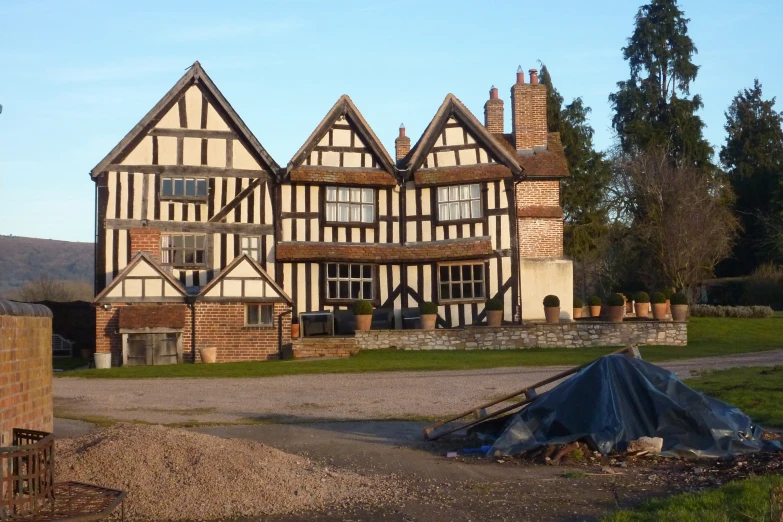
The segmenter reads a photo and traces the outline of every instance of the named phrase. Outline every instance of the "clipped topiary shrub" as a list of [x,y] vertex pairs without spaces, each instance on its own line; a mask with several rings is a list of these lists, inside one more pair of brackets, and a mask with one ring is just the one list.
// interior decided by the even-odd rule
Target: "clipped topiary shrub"
[[580,298],[576,297],[573,300],[573,308],[582,308],[584,307],[584,303],[583,302]]
[[607,297],[607,304],[610,306],[622,306],[625,304],[625,300],[622,295],[618,293],[614,293]]
[[436,304],[432,302],[425,302],[420,304],[419,308],[421,315],[432,315],[438,313],[438,308]]
[[676,292],[671,295],[670,300],[670,305],[687,305],[688,301],[687,297],[684,293],[680,292]]
[[547,308],[555,307],[559,307],[560,305],[560,301],[558,297],[554,295],[548,295],[544,298],[543,303],[544,307],[549,307]]
[[366,300],[359,300],[354,303],[353,312],[354,310],[354,315],[373,315],[373,306],[371,302]]
[[721,318],[725,317],[736,318],[768,318],[773,315],[773,311],[771,307],[763,306],[717,306],[696,304],[690,307],[690,312],[692,317],[716,317]]
[[650,301],[650,297],[648,293],[643,291],[638,291],[634,296],[634,301],[638,302],[639,303],[649,303]]
[[592,296],[589,300],[590,307],[591,306],[600,306],[601,304],[601,299],[597,296]]
[[666,289],[662,291],[662,292],[667,300],[669,300],[673,294],[675,292],[671,289]]
[[662,292],[654,292],[651,297],[651,302],[654,304],[665,304],[666,298],[665,294]]
[[491,311],[503,311],[503,302],[498,299],[493,298],[486,301],[485,306],[486,310]]

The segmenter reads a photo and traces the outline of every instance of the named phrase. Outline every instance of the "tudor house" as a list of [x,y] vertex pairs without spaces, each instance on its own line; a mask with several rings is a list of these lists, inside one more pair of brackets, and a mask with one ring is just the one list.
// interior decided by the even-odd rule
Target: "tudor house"
[[547,133],[545,89],[532,69],[528,83],[520,71],[511,92],[512,133],[504,133],[504,103],[493,86],[484,108],[484,125],[455,97],[449,93],[414,147],[401,126],[393,160],[350,98],[342,95],[285,167],[276,164],[197,62],[163,98],[91,172],[96,188],[96,345],[99,352],[112,352],[115,364],[154,364],[199,358],[198,348],[217,347],[219,361],[277,358],[281,345],[290,342],[290,321],[302,312],[349,308],[356,299],[369,299],[376,306],[395,310],[395,327],[401,327],[400,311],[430,300],[438,304],[440,328],[482,324],[486,299],[495,297],[504,302],[504,320],[509,323],[543,318],[542,297],[548,293],[560,295],[562,310],[571,310],[571,266],[562,253],[563,221],[559,198],[559,181],[568,171],[558,133]]

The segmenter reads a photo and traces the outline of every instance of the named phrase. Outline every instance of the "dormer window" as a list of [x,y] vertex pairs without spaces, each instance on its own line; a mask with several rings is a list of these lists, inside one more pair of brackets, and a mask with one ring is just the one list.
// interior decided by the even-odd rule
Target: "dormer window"
[[452,221],[478,219],[482,217],[480,184],[466,184],[464,185],[456,185],[438,188],[438,221]]
[[372,224],[375,220],[374,197],[374,190],[366,188],[332,187],[327,187],[326,192],[326,222],[333,222],[358,223]]

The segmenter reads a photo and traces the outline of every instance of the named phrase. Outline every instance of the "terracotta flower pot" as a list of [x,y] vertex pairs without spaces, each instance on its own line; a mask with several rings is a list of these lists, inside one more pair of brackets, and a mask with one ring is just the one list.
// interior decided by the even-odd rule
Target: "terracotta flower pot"
[[545,312],[546,322],[549,323],[560,323],[560,307],[544,307]]
[[501,326],[503,318],[503,310],[487,310],[487,325],[491,327],[496,327]]
[[664,320],[666,317],[667,303],[652,303],[652,310],[653,318],[657,320]]
[[625,306],[622,305],[618,306],[607,306],[608,312],[608,316],[611,321],[616,322],[622,322],[624,317]]
[[633,301],[627,299],[625,303],[625,309],[626,313],[632,313],[634,312]]
[[676,322],[685,322],[687,317],[688,305],[671,305],[671,310],[672,320]]
[[356,315],[355,317],[356,325],[355,329],[361,331],[369,331],[371,327],[372,315]]
[[210,364],[216,362],[217,348],[215,347],[206,347],[204,348],[199,348],[199,351],[201,358],[202,363]]
[[575,319],[582,318],[583,308],[575,308],[577,307],[573,308],[573,318]]
[[298,324],[291,324],[291,338],[294,339],[298,339],[300,335],[300,325]]
[[422,329],[427,330],[434,330],[435,328],[437,318],[437,314],[421,314],[421,323]]
[[593,317],[600,317],[601,311],[601,305],[591,305],[590,308],[590,316]]
[[635,306],[635,313],[637,318],[644,318],[648,317],[650,305],[650,303],[644,303],[636,302],[634,306]]

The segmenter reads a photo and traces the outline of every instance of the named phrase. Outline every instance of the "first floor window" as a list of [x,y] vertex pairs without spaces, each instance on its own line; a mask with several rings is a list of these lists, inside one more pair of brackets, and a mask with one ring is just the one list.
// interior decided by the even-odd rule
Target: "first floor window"
[[485,267],[483,263],[464,263],[458,264],[439,265],[438,270],[439,297],[441,301],[449,301],[480,300],[485,298]]
[[187,198],[206,199],[207,195],[207,180],[203,178],[171,177],[163,177],[161,180],[161,198],[177,198],[182,197]]
[[334,263],[327,263],[326,267],[327,295],[327,299],[344,299],[355,300],[359,299],[370,300],[374,299],[373,266],[364,264]]
[[245,307],[245,326],[273,326],[273,306],[264,304],[247,304]]
[[163,265],[180,266],[204,266],[207,264],[206,257],[206,234],[165,234],[161,236],[161,260]]
[[374,205],[374,189],[341,187],[327,187],[326,198],[326,222],[346,222],[373,223],[375,218]]
[[240,254],[248,254],[252,258],[260,262],[262,258],[261,255],[261,242],[260,237],[256,236],[244,236],[240,238]]
[[458,185],[438,188],[438,217],[439,221],[475,219],[481,218],[481,207],[480,184],[470,184],[468,185]]

